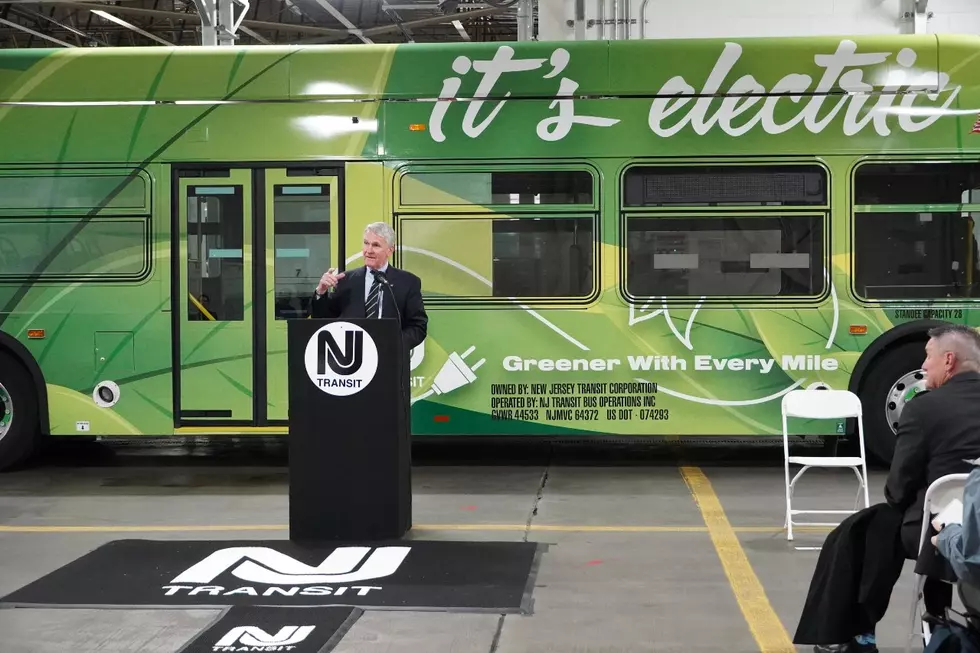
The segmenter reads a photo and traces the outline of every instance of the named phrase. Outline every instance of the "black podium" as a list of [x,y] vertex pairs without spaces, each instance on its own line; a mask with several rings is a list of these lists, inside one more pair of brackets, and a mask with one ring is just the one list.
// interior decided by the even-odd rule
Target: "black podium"
[[411,527],[411,459],[409,419],[408,354],[403,345],[399,321],[392,319],[297,319],[288,322],[289,444],[289,539],[296,541],[398,539]]

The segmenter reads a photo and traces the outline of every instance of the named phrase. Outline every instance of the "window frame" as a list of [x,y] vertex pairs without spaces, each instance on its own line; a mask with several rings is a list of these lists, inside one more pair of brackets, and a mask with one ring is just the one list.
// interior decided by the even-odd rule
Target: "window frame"
[[[821,250],[821,260],[826,260],[826,243],[822,236],[826,232],[827,214],[819,211],[809,211],[777,214],[770,211],[763,213],[732,212],[664,213],[655,215],[635,214],[626,216],[624,221],[623,246],[628,250],[629,242],[629,219],[674,219],[695,220],[705,222],[716,220],[720,221],[734,219],[748,221],[787,218],[815,218],[820,222]],[[694,295],[668,295],[669,299],[676,298],[683,301],[701,300],[703,296],[707,302],[710,298],[736,299],[742,302],[751,302],[763,298],[781,298],[787,301],[805,300],[825,294],[825,289],[818,295]],[[628,278],[624,277],[623,284],[628,289]],[[635,295],[639,297],[655,297],[644,295]],[[826,278],[822,285],[827,287]],[[808,270],[813,271],[812,263]],[[628,251],[624,252],[628,257]]]
[[857,282],[857,240],[856,235],[858,215],[865,213],[897,213],[914,214],[927,212],[932,213],[980,212],[980,203],[912,204],[856,204],[857,174],[861,168],[874,165],[916,165],[971,164],[980,165],[980,156],[912,156],[876,155],[863,157],[853,162],[848,172],[847,207],[847,226],[846,230],[849,277],[849,293],[856,303],[865,306],[894,310],[940,305],[947,308],[967,308],[977,303],[977,298],[962,297],[908,298],[869,298],[860,293]]
[[[423,296],[427,309],[449,309],[494,307],[499,309],[556,308],[582,308],[595,304],[602,294],[602,228],[602,172],[591,163],[581,160],[525,160],[518,163],[502,162],[444,161],[437,163],[412,163],[396,168],[392,177],[392,211],[397,237],[393,265],[402,266],[403,222],[413,220],[534,219],[590,219],[592,226],[592,291],[586,296],[530,297],[462,296],[450,297],[429,295],[423,278]],[[417,173],[525,172],[553,171],[587,172],[592,180],[592,204],[459,204],[449,205],[427,204],[402,204],[401,199],[401,184],[405,176]]]
[[143,282],[152,276],[154,267],[152,247],[155,236],[154,205],[155,194],[154,179],[144,168],[116,167],[109,165],[95,167],[71,165],[54,167],[46,166],[12,166],[0,167],[0,177],[92,177],[139,177],[143,184],[143,206],[135,208],[124,207],[102,208],[59,208],[11,209],[0,207],[0,226],[6,222],[31,223],[47,221],[86,223],[93,222],[108,224],[115,222],[140,223],[143,228],[143,259],[140,271],[134,274],[51,274],[44,271],[40,274],[16,275],[0,273],[0,285],[30,283],[41,285],[68,282],[84,284],[129,284]]
[[[628,305],[643,306],[662,301],[676,307],[687,307],[737,304],[747,308],[783,308],[817,306],[827,301],[832,293],[831,269],[833,236],[833,173],[823,160],[812,158],[781,159],[777,158],[688,159],[633,159],[622,167],[619,177],[619,196],[617,200],[619,261],[618,288],[621,299]],[[656,218],[765,218],[794,216],[820,217],[822,228],[820,234],[822,260],[815,264],[822,265],[824,280],[822,289],[817,295],[635,295],[629,292],[628,267],[629,258],[628,235],[628,220],[633,217]],[[627,175],[636,168],[673,168],[688,167],[694,170],[701,168],[763,168],[767,166],[778,167],[798,166],[819,168],[825,177],[826,201],[822,204],[784,206],[757,204],[708,206],[675,204],[659,207],[627,206],[625,200]]]

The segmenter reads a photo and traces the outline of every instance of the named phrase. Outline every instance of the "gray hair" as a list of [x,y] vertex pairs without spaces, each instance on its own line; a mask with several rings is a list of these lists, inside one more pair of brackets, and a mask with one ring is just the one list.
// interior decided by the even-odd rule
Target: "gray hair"
[[366,226],[364,233],[371,232],[385,240],[389,247],[395,247],[395,232],[389,225],[383,222],[374,222]]
[[934,339],[946,351],[953,352],[960,365],[973,369],[980,369],[980,334],[973,328],[965,325],[955,324],[949,324],[931,328],[928,333],[929,337]]

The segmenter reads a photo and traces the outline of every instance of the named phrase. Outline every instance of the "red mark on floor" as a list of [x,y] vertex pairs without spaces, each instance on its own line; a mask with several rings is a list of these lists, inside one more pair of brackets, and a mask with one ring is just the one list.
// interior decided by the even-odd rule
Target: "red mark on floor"
[[463,509],[469,511],[473,511],[477,509],[477,506],[473,505],[468,505],[470,506],[464,506]]
[[597,560],[592,560],[586,563],[587,566],[593,566],[597,565],[602,564],[602,560],[595,559]]

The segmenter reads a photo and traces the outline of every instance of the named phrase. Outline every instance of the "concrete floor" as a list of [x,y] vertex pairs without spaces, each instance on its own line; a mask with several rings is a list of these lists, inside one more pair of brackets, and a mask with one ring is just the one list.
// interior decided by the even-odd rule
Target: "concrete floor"
[[[532,615],[366,612],[334,650],[338,653],[531,653],[749,651],[779,652],[796,650],[791,643],[818,552],[795,548],[819,546],[828,529],[801,531],[788,543],[783,532],[783,471],[778,458],[764,465],[721,464],[597,466],[552,463],[481,466],[418,466],[414,471],[414,538],[453,540],[533,540],[550,543],[537,574]],[[140,537],[159,539],[286,539],[288,485],[284,467],[208,465],[207,461],[186,465],[178,458],[164,465],[46,466],[0,476],[0,595],[4,595],[114,539]],[[209,610],[90,610],[0,609],[0,650],[4,653],[173,653],[207,626],[217,614]],[[857,482],[850,470],[810,470],[798,488],[799,507],[852,507]],[[878,632],[880,650],[904,651],[912,574],[909,562]],[[881,501],[884,472],[871,471],[871,502]]]

